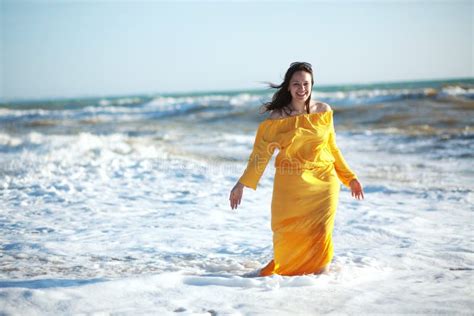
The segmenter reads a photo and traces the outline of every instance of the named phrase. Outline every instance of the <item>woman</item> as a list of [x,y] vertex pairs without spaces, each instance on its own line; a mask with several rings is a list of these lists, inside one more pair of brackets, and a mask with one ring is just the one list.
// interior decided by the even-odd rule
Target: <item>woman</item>
[[311,93],[314,82],[312,68],[309,63],[296,62],[291,64],[285,75],[283,83],[270,86],[278,89],[270,102],[264,104],[265,110],[270,112],[270,117],[260,123],[257,130],[254,144],[246,169],[230,193],[231,208],[235,210],[241,202],[244,186],[254,190],[276,148],[280,149],[275,161],[275,172],[271,210],[271,225],[273,233],[273,241],[274,259],[258,272],[261,277],[274,274],[287,275],[297,275],[326,272],[333,256],[332,234],[340,187],[340,181],[351,190],[352,196],[357,199],[364,199],[363,189],[354,172],[349,168],[336,144],[336,137],[333,122],[333,112],[329,105],[321,102],[311,102]]

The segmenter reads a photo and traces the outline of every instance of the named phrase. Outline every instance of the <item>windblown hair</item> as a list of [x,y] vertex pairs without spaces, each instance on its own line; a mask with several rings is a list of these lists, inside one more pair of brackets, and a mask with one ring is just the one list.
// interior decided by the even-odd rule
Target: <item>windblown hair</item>
[[[279,89],[273,94],[272,101],[262,104],[263,109],[262,114],[268,111],[277,110],[284,111],[286,115],[290,115],[291,109],[289,108],[292,98],[291,94],[288,90],[291,78],[295,72],[302,71],[308,72],[311,76],[311,89],[314,84],[314,80],[312,68],[311,64],[304,62],[293,62],[288,69],[284,77],[284,80],[281,84],[277,85],[270,82],[269,84],[270,88]],[[308,98],[305,103],[306,112],[310,113],[311,90],[310,93]]]

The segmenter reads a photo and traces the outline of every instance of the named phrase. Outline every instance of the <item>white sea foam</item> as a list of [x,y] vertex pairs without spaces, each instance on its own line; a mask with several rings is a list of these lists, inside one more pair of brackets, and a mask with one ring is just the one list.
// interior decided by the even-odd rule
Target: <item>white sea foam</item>
[[[358,174],[365,188],[365,201],[354,201],[346,187],[342,188],[333,237],[336,252],[329,272],[319,275],[258,277],[258,270],[272,258],[270,219],[273,168],[270,163],[256,191],[246,189],[242,203],[236,211],[230,211],[228,198],[230,190],[243,170],[254,139],[257,121],[240,128],[224,124],[198,123],[170,119],[147,122],[139,120],[131,125],[117,123],[103,126],[77,125],[67,129],[26,128],[16,132],[14,124],[0,132],[0,309],[3,314],[174,314],[329,314],[406,313],[445,314],[470,313],[473,309],[472,291],[474,260],[472,248],[474,224],[472,220],[474,195],[470,160],[463,158],[472,146],[469,134],[448,138],[412,136],[373,129],[360,131],[338,130],[337,141],[346,159]],[[116,107],[117,116],[153,109],[175,101],[158,99],[142,107]],[[234,102],[236,107],[243,107],[249,96],[241,95]],[[58,116],[77,115],[73,122],[77,123],[78,111],[64,110]],[[80,111],[101,111],[98,107]]]
[[456,96],[462,96],[473,97],[474,95],[474,88],[470,87],[463,87],[455,85],[451,85],[453,86],[446,86],[441,90],[441,94],[445,95]]
[[[397,100],[416,98],[429,96],[438,94],[435,90],[426,88],[410,89],[404,88],[406,89],[357,89],[346,91],[338,91],[330,92],[316,91],[313,96],[317,99],[323,99],[330,103],[335,102],[342,104],[348,104],[352,105],[359,104],[367,104],[392,101]],[[456,95],[460,91],[454,91]]]

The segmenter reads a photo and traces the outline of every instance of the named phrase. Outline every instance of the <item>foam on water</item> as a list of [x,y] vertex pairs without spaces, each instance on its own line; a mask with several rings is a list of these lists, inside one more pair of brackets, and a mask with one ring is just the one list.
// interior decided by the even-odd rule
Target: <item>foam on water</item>
[[[272,258],[270,216],[273,170],[271,161],[257,190],[245,190],[243,202],[237,211],[230,211],[228,194],[243,169],[253,141],[257,120],[232,112],[252,107],[259,97],[245,94],[236,97],[204,96],[213,105],[207,111],[190,111],[188,116],[170,114],[167,120],[151,118],[153,111],[144,112],[171,104],[191,104],[197,100],[155,99],[144,105],[114,108],[115,113],[142,113],[126,122],[114,114],[102,114],[117,124],[89,125],[76,118],[92,108],[58,110],[58,125],[70,125],[66,128],[27,126],[22,123],[31,114],[17,111],[46,111],[50,110],[6,110],[9,124],[0,127],[0,299],[1,313],[8,314],[152,313],[157,314],[272,314],[469,313],[474,309],[472,297],[474,258],[472,245],[474,190],[472,186],[472,133],[441,129],[441,133],[415,134],[372,128],[351,128],[351,121],[343,119],[337,127],[337,143],[365,186],[366,198],[363,202],[352,199],[347,188],[342,188],[334,232],[335,256],[329,271],[320,275],[258,277],[258,270]],[[220,117],[229,124],[216,123],[211,117]],[[462,116],[472,110],[463,102]],[[102,106],[109,112],[110,104],[102,100]],[[378,111],[392,111],[391,107],[381,106]],[[459,126],[469,121],[461,116]],[[341,119],[346,114],[335,112]],[[371,124],[382,124],[375,119]]]

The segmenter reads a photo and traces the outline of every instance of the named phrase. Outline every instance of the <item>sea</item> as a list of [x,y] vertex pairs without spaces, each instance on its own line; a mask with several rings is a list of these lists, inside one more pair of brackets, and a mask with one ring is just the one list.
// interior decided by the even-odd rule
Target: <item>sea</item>
[[314,87],[313,99],[328,103],[333,109],[338,145],[350,166],[357,174],[365,192],[365,200],[355,200],[342,184],[333,235],[334,257],[328,272],[318,275],[258,277],[258,270],[272,258],[272,234],[270,226],[270,208],[274,172],[273,159],[268,165],[256,191],[246,188],[240,205],[235,211],[230,208],[229,193],[244,170],[251,151],[257,126],[268,114],[261,114],[261,105],[270,100],[274,91],[264,87],[256,90],[177,93],[2,101],[0,105],[0,315],[265,315],[474,314],[474,78],[466,79]]

